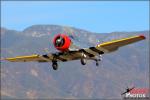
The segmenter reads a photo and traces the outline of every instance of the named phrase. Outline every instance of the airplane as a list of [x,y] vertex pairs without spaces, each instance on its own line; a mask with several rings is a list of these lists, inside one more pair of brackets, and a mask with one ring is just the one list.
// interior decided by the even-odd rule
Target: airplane
[[58,69],[58,65],[57,62],[65,62],[73,60],[80,60],[80,61],[82,65],[86,65],[86,61],[89,60],[94,60],[96,62],[96,66],[99,66],[99,61],[103,60],[102,59],[102,55],[105,54],[113,52],[117,50],[121,47],[138,41],[146,39],[144,35],[140,35],[132,36],[131,37],[114,40],[108,41],[109,42],[104,42],[95,46],[87,48],[80,48],[78,47],[74,44],[73,43],[71,39],[68,35],[64,34],[58,34],[54,37],[53,42],[53,44],[58,51],[58,52],[53,53],[49,53],[42,55],[35,54],[26,56],[18,56],[9,58],[5,58],[2,60],[6,60],[12,62],[28,62],[32,61],[37,62],[52,62],[52,66],[53,70],[57,70]]
[[126,91],[120,95],[123,95],[130,92],[131,91],[136,87],[129,88],[127,87]]

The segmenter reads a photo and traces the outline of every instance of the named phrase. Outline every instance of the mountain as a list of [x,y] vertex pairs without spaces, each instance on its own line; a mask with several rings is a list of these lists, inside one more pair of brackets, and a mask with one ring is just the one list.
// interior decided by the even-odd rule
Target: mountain
[[96,67],[94,61],[90,61],[84,66],[81,65],[79,60],[62,63],[58,63],[60,68],[55,72],[51,67],[51,63],[38,63],[34,62],[20,63],[14,63],[3,61],[1,63],[1,91],[2,99],[11,99],[9,98],[18,99],[37,99],[58,99],[62,98],[71,99],[120,99],[122,98],[120,94],[124,91],[127,86],[144,87],[148,88],[149,84],[149,53],[148,49],[149,45],[149,31],[131,32],[124,32],[102,33],[95,33],[84,30],[71,27],[55,25],[34,25],[27,28],[22,31],[10,30],[5,28],[1,28],[1,57],[12,57],[20,55],[43,54],[47,53],[43,50],[46,48],[51,52],[57,52],[52,43],[52,40],[55,35],[59,33],[64,33],[72,37],[74,43],[81,47],[86,47],[93,46],[102,42],[125,37],[142,34],[146,36],[147,39],[127,46],[121,48],[117,51],[109,54],[103,55],[103,59],[100,63],[100,67]]

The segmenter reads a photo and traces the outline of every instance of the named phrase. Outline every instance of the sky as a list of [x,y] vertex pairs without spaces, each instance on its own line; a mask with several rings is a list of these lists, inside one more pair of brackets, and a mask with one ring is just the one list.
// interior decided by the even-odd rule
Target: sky
[[69,26],[73,27],[87,30],[92,32],[101,33],[106,33],[118,31],[138,31],[149,30],[149,2],[147,1],[2,1],[1,4],[1,26],[9,29],[13,29],[21,31],[28,27],[32,25],[40,24],[47,25],[58,25]]

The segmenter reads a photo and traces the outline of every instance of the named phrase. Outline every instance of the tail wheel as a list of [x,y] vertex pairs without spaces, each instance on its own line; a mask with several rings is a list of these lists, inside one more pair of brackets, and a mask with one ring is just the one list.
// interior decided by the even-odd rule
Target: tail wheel
[[81,64],[84,65],[86,65],[86,59],[82,58],[81,60]]
[[57,70],[58,68],[58,66],[57,62],[53,62],[52,64],[53,70]]

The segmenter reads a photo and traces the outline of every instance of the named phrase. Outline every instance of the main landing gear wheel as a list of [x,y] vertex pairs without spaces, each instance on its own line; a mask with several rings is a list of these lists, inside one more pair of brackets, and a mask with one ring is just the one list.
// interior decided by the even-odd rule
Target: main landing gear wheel
[[53,70],[57,70],[58,69],[58,65],[57,62],[52,62],[52,64]]
[[83,52],[82,54],[81,63],[82,65],[86,65],[86,56]]
[[82,58],[81,60],[81,64],[84,65],[86,65],[86,60]]

